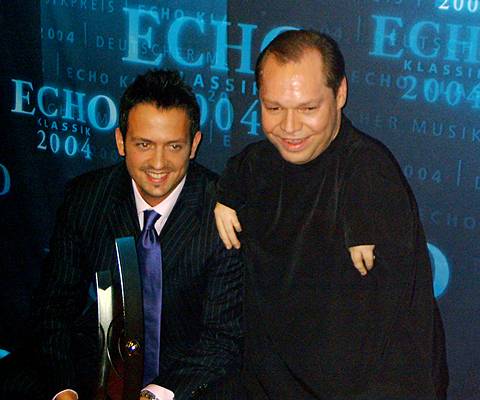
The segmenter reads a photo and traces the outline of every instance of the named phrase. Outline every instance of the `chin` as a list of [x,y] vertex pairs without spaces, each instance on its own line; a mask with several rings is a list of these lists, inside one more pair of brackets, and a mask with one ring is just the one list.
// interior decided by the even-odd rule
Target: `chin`
[[288,162],[294,164],[304,164],[308,162],[303,156],[289,153],[288,154],[284,153],[280,153],[283,159]]

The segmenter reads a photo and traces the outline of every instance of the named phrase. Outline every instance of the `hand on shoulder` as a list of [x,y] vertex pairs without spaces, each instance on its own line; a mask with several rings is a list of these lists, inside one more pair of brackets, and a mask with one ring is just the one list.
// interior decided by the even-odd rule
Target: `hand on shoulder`
[[227,249],[231,249],[233,247],[239,249],[241,245],[236,234],[242,231],[242,228],[237,216],[236,210],[217,202],[214,211],[216,224],[219,235]]

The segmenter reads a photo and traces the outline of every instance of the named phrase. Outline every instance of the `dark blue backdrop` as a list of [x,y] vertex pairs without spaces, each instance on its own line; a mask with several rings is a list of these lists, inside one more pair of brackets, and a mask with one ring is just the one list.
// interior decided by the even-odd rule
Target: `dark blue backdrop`
[[480,395],[480,334],[479,325],[480,251],[477,242],[480,229],[480,164],[478,153],[480,142],[480,0],[303,0],[250,1],[188,0],[45,0],[17,2],[0,2],[2,29],[1,95],[2,141],[0,148],[0,204],[2,208],[0,303],[0,347],[11,349],[21,344],[23,327],[28,325],[29,300],[36,284],[65,180],[85,171],[115,162],[118,158],[114,147],[113,132],[117,119],[119,95],[137,74],[155,66],[180,69],[194,89],[202,109],[203,142],[198,160],[220,173],[227,158],[250,142],[261,138],[259,109],[253,77],[254,62],[261,48],[282,30],[303,27],[330,33],[339,43],[346,57],[350,94],[346,112],[358,127],[383,141],[397,157],[416,194],[428,238],[435,276],[434,288],[445,322],[451,379],[450,399],[477,399]]

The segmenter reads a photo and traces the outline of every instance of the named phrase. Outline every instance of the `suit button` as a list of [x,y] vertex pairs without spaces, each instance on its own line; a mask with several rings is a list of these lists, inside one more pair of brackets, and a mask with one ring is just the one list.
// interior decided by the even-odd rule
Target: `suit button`
[[128,356],[131,357],[137,355],[139,352],[141,347],[139,343],[136,339],[129,339],[125,344],[125,349]]

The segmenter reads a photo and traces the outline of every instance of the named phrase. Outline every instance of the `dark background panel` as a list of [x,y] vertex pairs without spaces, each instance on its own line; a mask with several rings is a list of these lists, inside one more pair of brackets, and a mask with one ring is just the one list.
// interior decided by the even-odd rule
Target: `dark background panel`
[[262,139],[259,108],[253,74],[255,60],[262,46],[284,29],[311,28],[330,34],[338,41],[348,64],[349,100],[345,111],[357,127],[384,142],[393,151],[415,192],[427,235],[435,277],[434,287],[445,323],[451,378],[450,399],[475,399],[480,391],[479,299],[480,163],[479,155],[480,137],[480,0],[380,0],[232,1],[43,0],[18,2],[0,1],[2,32],[1,86],[2,144],[0,148],[0,198],[2,229],[0,265],[0,348],[12,349],[21,345],[29,320],[30,299],[36,285],[52,228],[55,211],[61,199],[65,182],[74,175],[118,161],[113,135],[121,93],[137,74],[156,67],[179,69],[193,87],[202,109],[203,142],[199,154],[200,162],[220,173],[228,157],[250,142]]
[[2,2],[0,4],[0,23],[2,27],[2,34],[0,38],[0,50],[3,58],[0,64],[0,113],[1,117],[0,176],[0,207],[1,211],[0,248],[0,347],[10,347],[22,341],[28,328],[28,319],[31,291],[37,281],[39,272],[39,260],[43,259],[42,240],[44,226],[48,226],[55,212],[46,205],[52,204],[45,194],[45,187],[49,185],[51,171],[43,165],[42,160],[32,157],[31,141],[33,136],[34,120],[11,112],[13,105],[12,97],[13,79],[25,79],[37,84],[42,82],[41,57],[41,40],[39,35],[40,19],[40,6],[35,2]]

